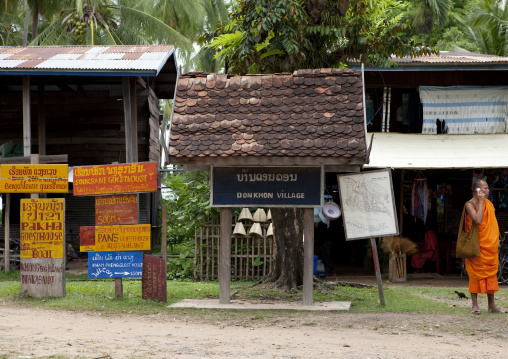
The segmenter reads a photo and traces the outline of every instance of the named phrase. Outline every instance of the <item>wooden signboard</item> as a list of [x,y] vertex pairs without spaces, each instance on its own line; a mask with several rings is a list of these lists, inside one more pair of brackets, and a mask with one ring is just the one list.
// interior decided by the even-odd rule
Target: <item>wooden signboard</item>
[[20,226],[21,244],[21,252],[20,275],[21,279],[20,292],[35,297],[60,297],[65,296],[65,260],[64,255],[65,241],[64,237],[65,229],[64,225],[65,221],[64,213],[65,213],[64,199],[21,199],[21,222]]
[[151,228],[150,224],[142,224],[138,225],[125,225],[103,226],[84,226],[80,227],[80,252],[106,251],[135,251],[150,250]]
[[64,199],[21,199],[21,209],[20,213],[21,217],[20,230],[20,234],[21,258],[64,258]]
[[93,279],[102,278],[141,278],[143,270],[143,253],[140,251],[107,251],[103,252],[96,252],[88,254],[88,277]]
[[95,224],[99,226],[105,225],[138,224],[138,194],[123,194],[122,195],[100,196],[95,196],[95,217],[96,219]]
[[75,196],[116,194],[125,193],[129,193],[150,192],[157,191],[157,166],[156,162],[144,162],[138,163],[110,165],[78,167],[73,167],[73,192]]
[[163,302],[167,302],[167,287],[166,274],[165,261],[164,259],[144,254],[143,259],[142,291],[142,299],[149,300],[158,300]]
[[35,165],[21,164],[15,164],[13,165],[5,164],[0,166],[0,193],[68,193],[68,164],[39,164]]
[[323,167],[254,167],[246,166],[244,167],[212,167],[212,176],[211,206],[219,207],[323,207]]

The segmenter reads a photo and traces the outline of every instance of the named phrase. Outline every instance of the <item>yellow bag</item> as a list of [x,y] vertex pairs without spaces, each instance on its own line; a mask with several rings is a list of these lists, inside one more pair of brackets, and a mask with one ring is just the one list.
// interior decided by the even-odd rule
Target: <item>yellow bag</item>
[[473,220],[471,228],[467,233],[465,230],[465,225],[464,220],[466,209],[466,203],[462,212],[458,234],[457,240],[456,251],[456,258],[470,258],[477,257],[481,255],[480,249],[479,236],[479,227]]

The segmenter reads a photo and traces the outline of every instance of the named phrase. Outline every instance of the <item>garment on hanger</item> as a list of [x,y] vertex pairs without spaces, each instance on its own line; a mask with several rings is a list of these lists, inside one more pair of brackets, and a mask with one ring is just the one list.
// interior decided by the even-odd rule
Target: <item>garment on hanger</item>
[[413,183],[412,189],[411,202],[411,214],[415,217],[422,217],[424,223],[426,222],[428,202],[428,196],[427,179],[419,172]]

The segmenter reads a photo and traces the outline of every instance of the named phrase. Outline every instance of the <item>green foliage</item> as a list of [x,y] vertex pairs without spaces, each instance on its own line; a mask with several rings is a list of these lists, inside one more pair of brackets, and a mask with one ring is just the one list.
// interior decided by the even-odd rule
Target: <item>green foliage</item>
[[168,257],[167,264],[167,278],[171,279],[192,278],[194,273],[194,241],[190,241],[174,246],[173,251],[169,254],[177,254],[179,258]]
[[403,35],[409,31],[409,25],[401,22],[402,14],[398,13],[387,19],[386,15],[392,8],[402,8],[401,3],[389,0],[382,1],[356,0],[346,3],[339,0],[330,0],[321,2],[297,0],[260,0],[255,2],[251,1],[240,1],[237,10],[232,14],[230,23],[224,25],[219,29],[216,40],[211,45],[227,60],[230,73],[240,74],[249,73],[270,73],[288,71],[303,68],[341,67],[352,61],[359,61],[367,65],[388,66],[394,65],[388,59],[394,54],[399,57],[429,54],[434,52],[431,48],[424,46],[418,47],[413,39],[404,39]]
[[177,245],[190,242],[194,243],[195,231],[201,228],[202,224],[204,218],[210,216],[218,216],[218,211],[214,208],[210,208],[210,189],[209,176],[208,172],[176,172],[166,176],[164,183],[171,191],[167,199],[161,201],[167,205],[167,222],[168,226],[167,237],[168,244],[172,250]]
[[441,51],[459,51],[464,50],[472,52],[478,52],[479,50],[478,46],[475,45],[466,39],[464,33],[456,27],[452,27],[447,29],[442,36],[442,39],[438,41],[436,47]]

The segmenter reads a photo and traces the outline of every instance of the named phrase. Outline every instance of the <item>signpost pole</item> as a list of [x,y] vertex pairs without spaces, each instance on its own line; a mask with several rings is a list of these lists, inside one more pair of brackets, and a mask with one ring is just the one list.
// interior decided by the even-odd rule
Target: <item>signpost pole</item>
[[162,208],[162,238],[161,249],[162,259],[163,257],[165,263],[167,263],[167,205],[163,205]]
[[377,282],[380,301],[380,303],[384,308],[385,304],[384,294],[382,286],[382,280],[380,270],[378,255],[377,250],[376,239],[374,238],[370,238],[370,242],[371,244],[374,263],[376,274],[376,278]]
[[304,264],[303,287],[303,305],[313,305],[313,266],[314,244],[314,233],[313,208],[305,208],[304,211]]
[[219,260],[219,283],[220,287],[219,300],[220,304],[230,304],[230,292],[231,270],[231,236],[232,232],[231,223],[231,207],[222,207],[220,213],[220,237]]
[[4,216],[5,224],[4,222],[5,227],[4,248],[4,264],[5,272],[9,272],[10,270],[10,250],[9,252],[10,246],[10,204],[11,200],[10,193],[6,193],[5,214],[5,218]]

